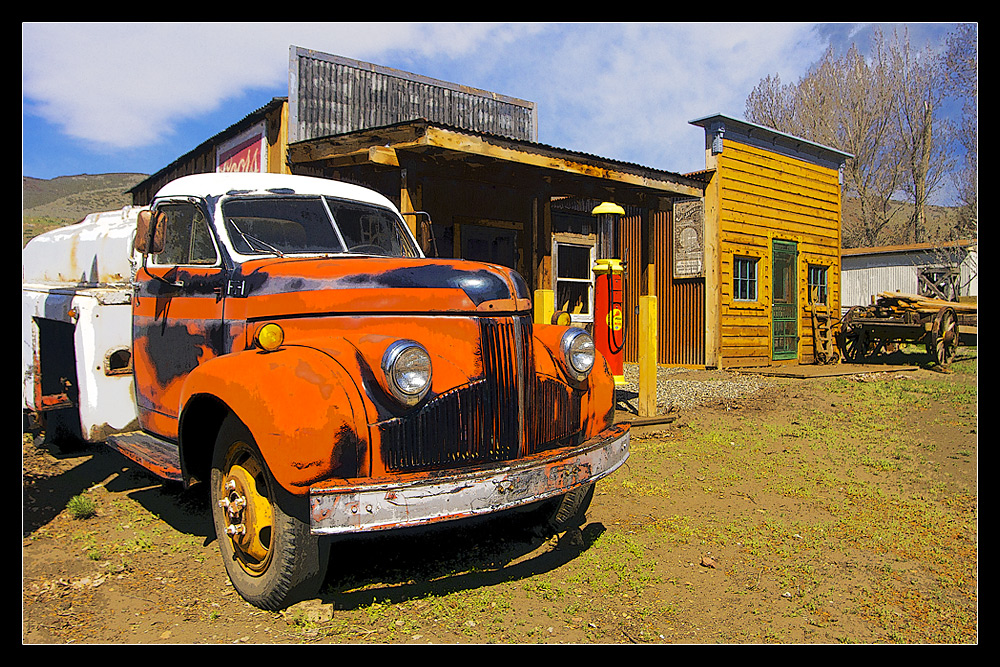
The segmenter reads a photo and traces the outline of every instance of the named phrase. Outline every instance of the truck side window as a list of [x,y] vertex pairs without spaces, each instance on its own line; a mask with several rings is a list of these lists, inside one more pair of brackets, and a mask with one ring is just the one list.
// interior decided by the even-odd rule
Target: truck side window
[[159,210],[166,214],[166,222],[164,232],[164,250],[156,256],[156,263],[162,265],[214,265],[217,260],[217,254],[208,223],[199,207],[188,203],[172,203],[161,206]]

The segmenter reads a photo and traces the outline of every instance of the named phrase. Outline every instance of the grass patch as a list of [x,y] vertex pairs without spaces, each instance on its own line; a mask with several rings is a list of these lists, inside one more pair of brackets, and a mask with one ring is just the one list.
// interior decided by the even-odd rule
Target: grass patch
[[[877,637],[890,642],[929,642],[958,643],[975,641],[977,617],[977,497],[945,479],[928,484],[928,475],[938,469],[926,459],[939,445],[927,441],[921,431],[922,414],[932,411],[947,415],[946,426],[976,433],[978,393],[975,384],[925,376],[891,377],[869,381],[835,379],[826,384],[837,410],[805,412],[788,421],[761,423],[756,417],[693,425],[656,464],[645,461],[659,456],[656,446],[640,447],[630,465],[632,487],[626,490],[655,497],[672,484],[676,494],[680,476],[704,492],[726,498],[734,495],[752,500],[743,516],[694,517],[661,516],[652,526],[675,545],[690,544],[700,537],[704,550],[738,547],[729,571],[735,581],[731,590],[740,594],[772,586],[795,603],[795,610],[820,628],[834,601],[826,581],[848,569],[864,584],[855,591],[849,613],[863,617]],[[763,493],[796,502],[801,509],[778,513],[772,509],[779,501],[760,507]],[[971,449],[959,449],[948,458],[968,461],[976,455]],[[765,641],[788,641],[773,627]],[[975,368],[962,361],[953,372],[975,372]],[[801,521],[803,510],[818,518]],[[845,636],[836,641],[853,642],[860,638]]]
[[97,504],[93,499],[85,495],[78,495],[71,498],[68,503],[67,508],[73,518],[79,520],[84,520],[94,517],[97,513]]

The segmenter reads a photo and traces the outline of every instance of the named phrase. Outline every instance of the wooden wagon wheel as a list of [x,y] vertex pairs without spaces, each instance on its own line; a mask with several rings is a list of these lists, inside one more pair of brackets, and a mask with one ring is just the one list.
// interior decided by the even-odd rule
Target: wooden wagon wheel
[[862,325],[853,323],[855,311],[860,309],[853,306],[844,317],[842,321],[841,330],[838,336],[838,344],[845,359],[854,363],[861,362],[874,351],[872,343],[869,339],[868,335]]
[[932,354],[939,365],[946,366],[953,362],[959,341],[958,320],[956,313],[953,308],[947,307],[938,311],[934,318],[928,342],[928,351]]

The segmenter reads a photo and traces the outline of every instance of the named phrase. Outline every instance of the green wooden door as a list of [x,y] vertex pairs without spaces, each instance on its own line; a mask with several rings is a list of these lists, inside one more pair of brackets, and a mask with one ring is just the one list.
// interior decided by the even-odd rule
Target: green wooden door
[[797,358],[798,331],[797,292],[797,248],[794,242],[774,240],[772,250],[772,359],[776,360],[793,359]]

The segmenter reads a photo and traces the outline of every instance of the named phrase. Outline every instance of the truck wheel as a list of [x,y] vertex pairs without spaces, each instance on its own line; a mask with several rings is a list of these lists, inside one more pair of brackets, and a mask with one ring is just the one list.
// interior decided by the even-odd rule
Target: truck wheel
[[216,440],[211,478],[212,508],[217,539],[227,572],[235,588],[245,600],[262,609],[276,610],[317,594],[325,576],[330,545],[310,533],[306,501],[289,493],[277,484],[267,467],[248,428],[232,413],[224,421]]
[[550,512],[547,519],[545,527],[554,532],[562,532],[572,528],[579,527],[584,521],[586,512],[589,508],[593,498],[595,487],[594,482],[575,489],[552,501],[549,507]]

